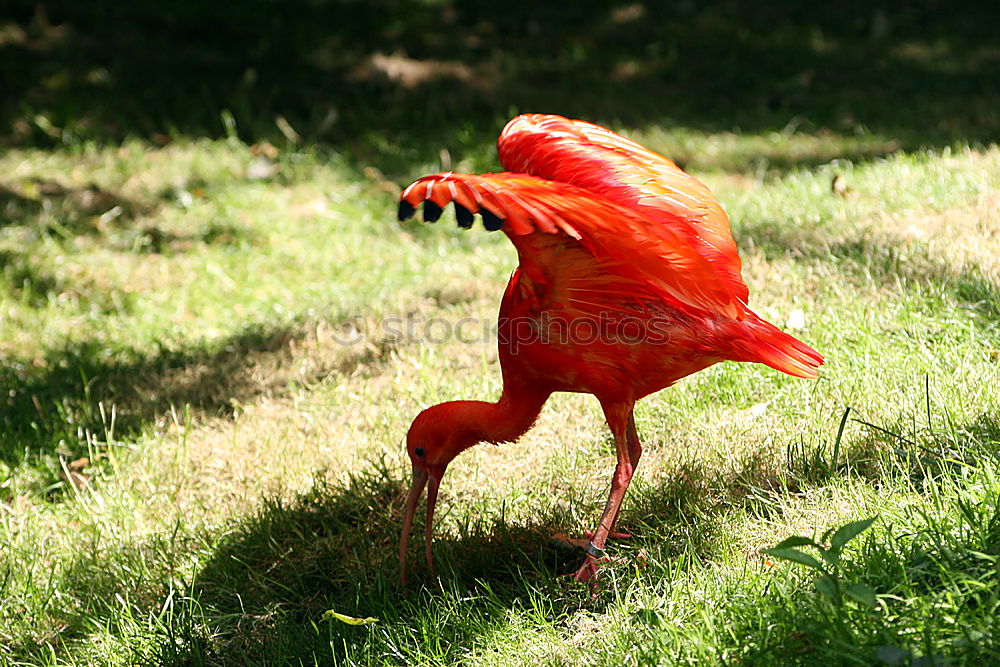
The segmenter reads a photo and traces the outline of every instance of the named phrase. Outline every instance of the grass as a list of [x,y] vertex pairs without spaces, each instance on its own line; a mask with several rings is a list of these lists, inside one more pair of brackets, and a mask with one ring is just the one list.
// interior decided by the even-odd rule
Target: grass
[[[316,2],[289,16],[256,2],[245,10],[273,32],[254,36],[227,21],[210,45],[162,58],[168,36],[192,35],[219,16],[185,2],[166,13],[154,2],[127,15],[52,2],[45,13],[20,5],[0,32],[12,92],[0,106],[0,560],[0,665],[251,664],[991,664],[1000,660],[1000,324],[1000,150],[996,146],[995,52],[986,15],[828,7],[806,17],[794,7],[751,14],[726,3],[696,11],[592,5],[589,19],[461,7],[453,17],[436,2],[395,8]],[[583,557],[558,539],[594,528],[613,468],[613,446],[595,400],[573,395],[554,396],[531,432],[513,446],[474,448],[455,461],[443,483],[435,545],[440,577],[431,578],[415,553],[412,590],[399,590],[396,554],[408,469],[402,437],[420,407],[447,399],[496,397],[501,381],[490,325],[516,255],[504,238],[437,225],[395,224],[395,196],[408,179],[442,169],[493,170],[492,140],[510,112],[555,110],[606,123],[678,160],[713,189],[729,211],[755,309],[827,355],[819,381],[801,381],[753,364],[719,364],[641,402],[636,414],[645,454],[623,509],[622,526],[636,538],[616,543],[596,596],[563,578]],[[874,524],[847,544],[834,573],[844,590],[871,590],[875,600],[825,594],[815,571],[764,553],[795,534],[829,544],[829,530],[874,516]],[[413,86],[353,65],[396,45],[400,61],[435,62],[431,79]],[[323,617],[329,610],[377,622],[356,626]],[[468,26],[463,40],[450,40],[451,25]],[[456,62],[487,78],[466,81]],[[461,321],[463,339],[444,334]]]
[[[449,472],[436,545],[443,575],[434,581],[418,568],[418,590],[400,592],[394,556],[407,473],[400,438],[419,406],[453,397],[497,395],[499,376],[490,338],[434,344],[388,336],[379,322],[407,313],[418,329],[431,319],[490,318],[513,254],[501,239],[393,224],[391,197],[335,161],[306,153],[281,154],[270,180],[246,179],[252,147],[223,139],[149,148],[13,151],[0,164],[21,213],[3,229],[8,403],[5,407],[1,609],[5,659],[14,663],[469,662],[618,662],[772,662],[995,659],[998,396],[996,299],[1000,285],[993,254],[983,252],[998,227],[991,199],[1000,188],[1000,155],[995,148],[898,155],[878,161],[796,170],[764,179],[723,169],[702,173],[730,209],[757,309],[782,324],[796,308],[806,315],[800,335],[829,356],[821,380],[808,384],[747,364],[717,366],[641,403],[637,419],[648,449],[622,518],[637,538],[620,546],[596,599],[557,576],[574,568],[581,554],[554,547],[552,536],[582,532],[598,515],[611,466],[610,443],[594,400],[557,396],[532,432],[516,445],[467,452]],[[794,533],[810,533],[869,516],[880,518],[844,555],[843,576],[875,590],[877,606],[831,605],[793,565],[767,564],[759,551]],[[59,186],[73,194],[91,182],[137,212],[127,225],[92,211],[80,215],[89,232],[66,235],[56,225],[73,219],[74,195],[58,194],[32,208],[29,186],[75,170]],[[326,609],[380,620],[360,628],[320,619]],[[166,245],[154,252],[125,239],[156,229]],[[828,189],[833,172],[846,174],[853,192],[843,199]],[[834,443],[845,407],[853,409],[836,448]],[[220,224],[231,230],[224,238],[204,231]],[[366,340],[345,344],[351,327]]]

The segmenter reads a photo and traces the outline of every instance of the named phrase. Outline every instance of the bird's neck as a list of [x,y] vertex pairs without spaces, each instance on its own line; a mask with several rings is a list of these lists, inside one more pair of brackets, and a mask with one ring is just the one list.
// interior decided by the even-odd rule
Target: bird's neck
[[551,392],[534,389],[524,385],[505,385],[503,393],[497,403],[484,403],[479,410],[478,420],[481,430],[481,441],[493,443],[514,442],[533,426]]
[[449,461],[465,449],[482,441],[496,444],[515,441],[533,425],[550,393],[521,385],[505,385],[503,393],[498,402],[470,401],[455,401],[450,404],[451,410],[452,427],[459,435],[453,442],[453,447],[459,451],[448,452],[446,457]]

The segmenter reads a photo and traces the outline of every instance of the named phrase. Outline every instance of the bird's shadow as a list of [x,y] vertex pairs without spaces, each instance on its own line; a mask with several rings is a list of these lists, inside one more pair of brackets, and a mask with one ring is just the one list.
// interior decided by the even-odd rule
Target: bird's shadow
[[[553,600],[555,614],[560,616],[582,610],[601,611],[613,598],[613,585],[602,585],[595,598],[590,587],[567,578],[583,561],[583,551],[554,539],[556,535],[580,533],[570,502],[552,503],[528,521],[509,521],[500,507],[488,516],[471,517],[460,522],[447,520],[434,541],[437,575],[431,575],[417,554],[423,541],[414,539],[409,585],[405,590],[399,583],[398,551],[401,515],[409,481],[380,464],[352,474],[348,485],[336,486],[319,477],[311,489],[288,501],[273,499],[233,529],[174,605],[176,640],[159,645],[157,655],[137,656],[149,660],[195,664],[274,664],[338,652],[341,659],[379,639],[360,628],[335,621],[322,621],[324,612],[331,609],[351,616],[378,618],[378,625],[404,635],[410,625],[459,600],[481,600],[470,619],[451,619],[438,630],[457,652],[508,621],[509,612],[540,596]],[[629,526],[658,522],[658,551],[709,552],[713,546],[711,516],[720,511],[693,479],[709,473],[690,466],[679,478],[642,491],[628,509]],[[609,567],[627,575],[646,543],[641,535],[620,547],[625,558]],[[81,563],[76,579],[94,593],[95,573],[114,578],[115,574]],[[446,515],[453,500],[444,495],[439,510]],[[665,541],[662,524],[675,524]],[[419,537],[424,526],[418,521],[413,533]],[[587,499],[597,509],[601,499]]]

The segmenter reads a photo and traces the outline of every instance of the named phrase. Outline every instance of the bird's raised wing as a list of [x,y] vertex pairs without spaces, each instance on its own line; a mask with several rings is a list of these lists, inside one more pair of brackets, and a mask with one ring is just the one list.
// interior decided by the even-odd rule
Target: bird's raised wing
[[669,230],[676,242],[690,249],[711,263],[727,294],[716,305],[724,309],[731,298],[748,303],[748,289],[741,277],[741,262],[731,234],[728,216],[706,186],[680,169],[670,160],[601,126],[553,115],[525,114],[512,119],[503,130],[498,141],[498,151],[501,163],[507,171],[531,174],[549,180],[572,184],[601,195],[640,214],[646,223],[639,231],[653,239],[660,236],[659,229]]
[[[684,309],[694,308],[742,320],[747,312],[746,303],[731,291],[710,259],[697,252],[672,225],[653,225],[639,212],[581,187],[525,174],[508,173],[473,175],[442,173],[422,178],[409,186],[401,195],[399,214],[401,220],[410,217],[421,204],[425,221],[436,221],[448,202],[455,202],[457,223],[464,228],[472,227],[475,213],[482,215],[484,226],[491,231],[502,229],[520,250],[519,237],[535,233],[562,235],[576,240],[608,270],[647,286],[654,292]],[[558,267],[545,267],[550,271],[558,271]]]

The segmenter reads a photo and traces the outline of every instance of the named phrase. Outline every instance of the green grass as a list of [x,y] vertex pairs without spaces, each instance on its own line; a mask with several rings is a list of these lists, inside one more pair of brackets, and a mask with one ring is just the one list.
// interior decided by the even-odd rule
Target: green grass
[[[0,665],[466,664],[992,664],[1000,658],[1000,153],[997,145],[996,54],[987,11],[885,10],[840,3],[803,13],[797,5],[751,12],[734,3],[691,10],[590,5],[577,17],[518,8],[362,5],[320,1],[291,12],[249,2],[242,23],[201,3],[149,4],[128,14],[56,2],[40,14],[23,2],[0,28],[0,64],[14,91],[0,103],[0,596]],[[614,544],[596,595],[566,579],[583,557],[558,539],[594,528],[613,469],[613,444],[593,397],[556,395],[520,443],[471,449],[452,464],[442,486],[435,545],[440,577],[431,578],[414,547],[411,590],[399,589],[396,556],[409,467],[402,443],[409,422],[423,406],[448,399],[497,397],[501,374],[488,328],[517,255],[502,236],[461,232],[451,225],[396,224],[395,197],[408,179],[442,169],[495,170],[492,142],[505,119],[517,111],[561,111],[610,125],[672,157],[712,187],[732,218],[754,309],[827,355],[818,381],[802,381],[754,364],[719,364],[639,403],[636,414],[645,454],[624,505],[621,526],[636,537]],[[793,534],[822,540],[827,531],[872,516],[875,523],[848,544],[836,568],[839,583],[870,588],[875,603],[824,594],[813,570],[763,553]],[[483,79],[432,79],[411,88],[354,67],[374,53],[465,64]],[[421,334],[464,319],[487,335],[430,343]],[[378,621],[358,627],[323,618],[329,610]]]
[[[609,437],[592,398],[560,395],[520,444],[468,452],[448,471],[436,544],[442,577],[433,581],[418,564],[414,590],[400,591],[395,557],[406,468],[400,438],[420,406],[452,397],[496,396],[500,380],[491,340],[430,344],[385,336],[379,317],[491,318],[513,255],[502,238],[394,224],[392,198],[328,156],[283,153],[277,174],[263,181],[244,177],[252,152],[239,142],[190,142],[156,150],[132,143],[119,150],[13,151],[0,161],[17,213],[3,230],[6,384],[0,606],[3,658],[15,664],[398,662],[542,663],[703,662],[872,664],[880,659],[971,662],[996,660],[999,406],[996,255],[982,250],[996,236],[1000,157],[996,149],[913,154],[854,164],[838,163],[761,179],[723,169],[702,173],[729,207],[757,309],[781,324],[795,308],[805,313],[801,335],[829,357],[820,380],[810,384],[754,365],[715,366],[640,404],[638,419],[647,452],[624,509],[623,524],[638,537],[617,546],[596,598],[559,576],[574,569],[582,554],[553,545],[553,535],[581,533],[597,518],[612,466]],[[813,533],[870,515],[879,520],[846,550],[841,576],[875,590],[877,604],[834,603],[812,589],[812,576],[787,563],[766,564],[760,550],[794,533]],[[132,219],[105,222],[73,198],[88,183],[129,203]],[[326,609],[379,621],[359,628],[321,619]],[[843,199],[828,189],[833,172],[845,174],[853,190]],[[58,180],[67,194],[32,196],[31,184]],[[154,252],[133,238],[154,231],[165,245]],[[343,344],[347,321],[366,336],[364,343]],[[852,408],[840,442],[834,444],[845,407]]]

